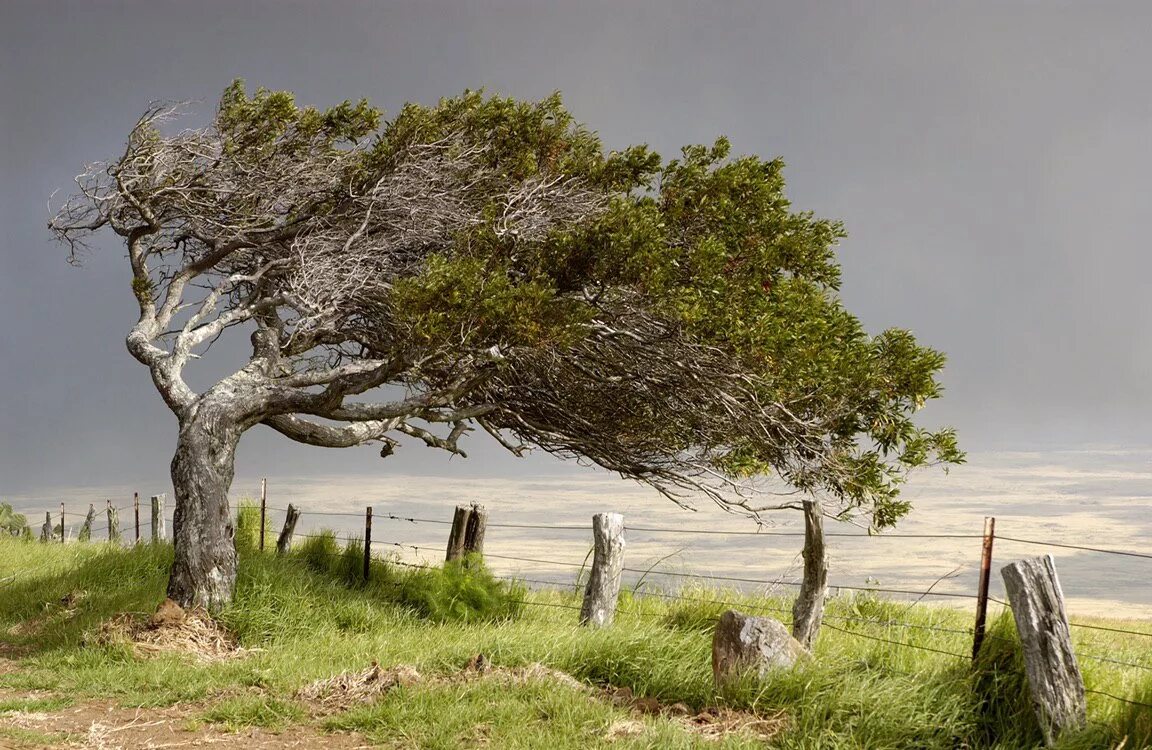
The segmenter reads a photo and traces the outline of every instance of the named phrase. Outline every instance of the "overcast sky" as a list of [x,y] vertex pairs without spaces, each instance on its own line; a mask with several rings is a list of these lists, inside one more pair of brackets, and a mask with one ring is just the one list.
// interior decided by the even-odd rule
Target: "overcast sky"
[[[123,344],[134,309],[123,250],[109,238],[81,269],[71,268],[45,229],[49,195],[68,191],[83,162],[114,157],[139,112],[153,99],[199,99],[207,112],[231,79],[296,92],[300,103],[325,105],[365,96],[392,113],[408,100],[430,103],[471,86],[531,99],[561,89],[571,110],[614,147],[642,141],[671,156],[682,145],[728,135],[736,151],[783,157],[794,206],[846,222],[844,298],[872,331],[899,324],[949,355],[945,397],[923,413],[932,424],[955,424],[965,446],[976,451],[1147,444],[1152,414],[1152,259],[1145,237],[1152,199],[1152,3],[974,2],[495,2],[67,2],[2,0],[0,12],[0,494],[46,487],[163,481],[175,442],[175,422]],[[507,474],[557,470],[545,459],[518,462],[482,445],[468,464],[410,447],[383,464],[373,450],[329,451],[294,446],[259,427],[244,439],[238,470],[244,474],[402,473]]]

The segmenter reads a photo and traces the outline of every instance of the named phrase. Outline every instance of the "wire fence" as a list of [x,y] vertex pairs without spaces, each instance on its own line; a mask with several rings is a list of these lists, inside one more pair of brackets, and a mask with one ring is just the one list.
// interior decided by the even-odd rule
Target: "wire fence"
[[[738,575],[662,569],[658,563],[649,567],[623,566],[622,572],[633,577],[633,601],[647,598],[791,617],[792,609],[766,601],[762,592],[800,587],[803,582],[782,576]],[[823,626],[847,636],[961,660],[974,658],[963,647],[980,630],[980,637],[994,640],[1001,636],[984,632],[982,623],[975,628],[959,628],[898,619],[827,611],[823,617]],[[410,527],[430,526],[439,530],[455,521],[393,512],[378,513],[301,509],[300,515],[312,519],[340,519],[341,530],[302,530],[291,535],[295,539],[329,538],[342,545],[360,545],[367,560],[386,552],[388,563],[411,569],[432,569],[444,548],[441,543],[417,544],[410,541],[371,538],[371,527],[349,529],[347,519],[364,520],[365,516]],[[66,542],[76,540],[85,525],[88,540],[149,541],[153,536],[153,510],[143,502],[119,505],[108,502],[105,507],[49,512],[41,530],[46,541]],[[502,551],[484,550],[484,559],[576,573],[570,581],[541,577],[526,577],[521,570],[493,572],[497,580],[549,588],[568,587],[577,593],[589,564],[590,551],[583,559],[558,559],[553,555],[510,554]],[[829,582],[831,592],[870,596],[889,595],[911,600],[911,604],[927,599],[960,602],[991,602],[1009,609],[1009,602],[987,594],[935,589],[944,576],[926,589]],[[1090,662],[1152,673],[1152,625],[1146,630],[1072,619],[1068,625],[1080,634],[1105,633],[1149,641],[1142,651],[1148,654],[1149,663],[1117,653],[1101,654],[1080,646],[1076,656]],[[625,524],[624,531],[633,535],[764,538],[805,536],[804,532],[760,527],[748,530]],[[1140,551],[1000,534],[995,541],[1131,559],[1152,560],[1152,554]],[[985,534],[939,533],[890,533],[878,535],[850,532],[827,532],[824,537],[881,540],[987,540]],[[589,535],[592,527],[568,523],[518,523],[497,521],[485,524],[488,529],[565,534],[565,544],[578,544],[568,537],[572,532]],[[581,610],[577,604],[544,600],[538,597],[518,600],[521,605],[564,610]],[[684,584],[737,590],[739,597],[714,597],[683,589]],[[262,504],[261,529],[274,536],[270,514],[288,514],[289,508]],[[619,609],[621,616],[668,617],[666,612],[644,610],[642,605]],[[1088,693],[1136,705],[1145,705],[1106,691],[1089,688]],[[163,528],[172,522],[160,507],[157,512],[156,537],[163,538]],[[948,642],[916,642],[908,637],[917,632]],[[739,589],[752,585],[759,590],[750,594]],[[323,553],[345,557],[347,550]],[[648,586],[652,580],[667,582]],[[34,517],[29,526],[38,527]]]

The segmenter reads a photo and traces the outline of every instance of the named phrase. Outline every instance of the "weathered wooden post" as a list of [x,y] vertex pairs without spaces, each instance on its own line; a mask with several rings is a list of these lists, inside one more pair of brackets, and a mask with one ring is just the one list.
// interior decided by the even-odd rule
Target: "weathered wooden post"
[[277,554],[285,554],[291,546],[295,528],[299,518],[299,511],[290,503],[287,508],[285,523],[277,541]]
[[117,511],[113,506],[110,500],[107,500],[107,515],[108,541],[118,543],[120,540],[120,536],[118,522],[118,515]]
[[95,513],[94,505],[90,504],[88,511],[78,536],[78,541],[82,542],[86,542],[90,541],[91,537],[92,526],[94,521]]
[[472,511],[471,505],[458,505],[455,509],[446,551],[446,562],[461,559],[464,554],[464,546],[467,533],[468,522]]
[[60,540],[62,544],[66,542],[65,515],[65,504],[61,501],[60,508]]
[[260,500],[260,516],[259,539],[259,550],[264,552],[265,544],[266,512],[267,488],[267,479],[263,477],[261,481]]
[[1086,701],[1084,685],[1074,652],[1062,593],[1052,555],[1022,560],[1003,567],[1001,571],[1015,622],[1023,647],[1026,671],[1033,704],[1046,743],[1051,747],[1064,730],[1082,728],[1086,722]]
[[471,507],[467,522],[463,548],[464,555],[474,554],[482,555],[486,530],[486,522],[489,514],[484,506],[474,503]]
[[371,535],[373,510],[371,506],[366,507],[365,526],[364,548],[363,569],[363,576],[366,583],[369,579],[370,575],[371,547],[372,542]]
[[995,521],[995,517],[986,517],[985,520],[980,573],[978,589],[973,645],[973,659],[976,659],[982,645],[986,631],[986,620],[989,590],[991,562],[993,552]]
[[134,543],[138,544],[140,540],[140,511],[139,496],[138,492],[134,492],[134,510],[135,530]]
[[47,543],[53,539],[54,535],[50,511],[46,511],[46,519],[42,527],[40,541],[43,543]]
[[165,494],[151,496],[151,534],[152,542],[160,542],[166,540],[166,534],[164,514]]
[[594,552],[592,567],[586,587],[580,615],[580,623],[593,627],[605,627],[613,622],[617,604],[624,563],[624,520],[622,515],[617,513],[600,513],[593,516]]

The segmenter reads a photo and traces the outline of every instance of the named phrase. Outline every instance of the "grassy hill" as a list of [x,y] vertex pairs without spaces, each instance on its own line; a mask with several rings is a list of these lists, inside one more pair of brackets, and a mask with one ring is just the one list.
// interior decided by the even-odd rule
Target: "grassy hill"
[[[103,544],[48,545],[0,538],[0,746],[99,745],[91,734],[120,715],[126,727],[121,739],[139,736],[150,720],[188,742],[211,735],[220,746],[287,747],[308,737],[326,746],[549,748],[1024,748],[1038,745],[1010,619],[999,618],[975,670],[970,659],[970,612],[863,596],[833,599],[813,660],[792,670],[715,695],[710,666],[711,625],[730,602],[749,611],[764,610],[787,622],[788,601],[698,588],[670,597],[624,593],[616,625],[596,632],[576,625],[579,598],[575,590],[530,591],[472,568],[411,569],[376,560],[370,585],[358,582],[358,550],[343,553],[331,539],[312,539],[286,557],[256,552],[250,538],[242,538],[237,599],[218,620],[238,640],[239,652],[203,661],[189,654],[143,651],[106,624],[126,612],[145,619],[162,599],[172,550],[161,544],[122,549]],[[1089,688],[1152,704],[1152,671],[1112,663],[1135,662],[1152,667],[1152,641],[1105,631],[1076,629],[1078,652],[1108,659],[1080,659]],[[1094,693],[1089,696],[1090,727],[1063,742],[1065,749],[1152,746],[1152,711]],[[301,696],[301,687],[339,675],[362,673],[374,664],[398,684],[367,699],[327,703]],[[476,654],[483,654],[492,670],[476,670]]]

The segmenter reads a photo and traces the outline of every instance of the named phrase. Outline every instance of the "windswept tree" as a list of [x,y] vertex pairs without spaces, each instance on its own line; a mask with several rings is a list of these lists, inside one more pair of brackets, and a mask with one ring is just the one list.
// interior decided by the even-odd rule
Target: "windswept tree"
[[[558,96],[531,103],[468,92],[430,107],[409,104],[388,122],[364,100],[322,110],[297,106],[289,93],[260,90],[250,96],[239,81],[226,90],[210,126],[175,130],[176,107],[153,105],[137,122],[119,159],[89,167],[49,226],[79,260],[87,237],[108,228],[125,241],[139,317],[126,339],[130,353],[143,364],[180,425],[171,471],[176,500],[170,596],[182,605],[222,606],[232,595],[236,564],[228,502],[237,444],[245,431],[262,424],[295,441],[329,448],[379,443],[381,456],[391,456],[404,436],[461,456],[465,436],[479,428],[516,455],[533,448],[592,463],[652,486],[680,505],[704,497],[748,515],[781,506],[866,514],[875,527],[890,526],[909,509],[897,492],[909,469],[959,458],[951,432],[917,428],[912,414],[940,391],[935,378],[944,359],[900,329],[870,337],[838,300],[840,224],[793,211],[784,195],[781,161],[729,157],[728,141],[684,148],[681,158],[666,163],[642,145],[611,153],[564,109]],[[250,339],[250,355],[243,367],[198,393],[182,377],[186,364],[220,338],[243,331]]]

